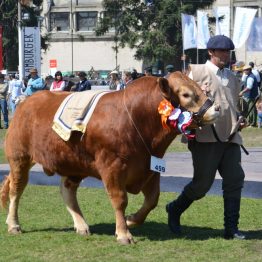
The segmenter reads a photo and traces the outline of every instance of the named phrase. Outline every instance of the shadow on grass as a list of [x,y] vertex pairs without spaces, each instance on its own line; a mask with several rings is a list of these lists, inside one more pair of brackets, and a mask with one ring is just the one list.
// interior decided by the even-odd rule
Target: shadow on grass
[[[144,239],[148,239],[152,241],[164,241],[173,239],[177,239],[181,238],[191,240],[205,240],[219,238],[223,238],[224,229],[215,229],[207,227],[203,227],[183,226],[182,229],[183,233],[179,236],[174,235],[169,229],[167,224],[161,223],[151,222],[147,222],[140,226],[135,228],[131,228],[130,231],[134,238],[139,237]],[[91,225],[90,228],[91,234],[96,235],[105,235],[114,236],[115,230],[115,224],[111,223],[103,223],[99,224]],[[23,233],[46,232],[74,232],[74,228],[71,227],[67,228],[51,228],[45,228],[34,230],[23,230]],[[250,231],[240,231],[247,236],[247,240],[262,240],[262,230],[254,230]]]

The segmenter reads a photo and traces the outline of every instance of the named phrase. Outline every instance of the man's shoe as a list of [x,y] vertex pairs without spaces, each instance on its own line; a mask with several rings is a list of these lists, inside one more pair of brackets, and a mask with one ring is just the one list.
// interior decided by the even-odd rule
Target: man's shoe
[[170,229],[174,234],[179,235],[181,234],[180,217],[185,210],[193,203],[193,200],[189,199],[185,194],[186,193],[181,193],[177,199],[171,202],[166,205],[166,211],[168,214],[168,225]]
[[246,236],[240,232],[238,230],[237,232],[233,234],[229,234],[225,233],[224,238],[228,240],[231,239],[241,240],[245,240],[246,238]]

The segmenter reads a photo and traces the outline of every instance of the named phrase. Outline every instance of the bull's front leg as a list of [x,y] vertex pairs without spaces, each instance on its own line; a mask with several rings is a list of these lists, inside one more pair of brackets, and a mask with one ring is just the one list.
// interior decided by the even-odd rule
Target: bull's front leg
[[128,229],[125,218],[125,211],[128,202],[127,195],[126,191],[118,187],[107,184],[106,186],[108,194],[115,212],[116,226],[115,234],[117,238],[117,241],[121,244],[129,244],[134,243],[134,241],[132,236]]
[[62,177],[61,180],[60,188],[62,196],[67,208],[73,219],[74,223],[74,227],[77,233],[81,235],[88,235],[90,234],[89,227],[87,224],[79,207],[76,194],[81,180],[81,178],[74,180],[71,179],[66,177]]
[[160,173],[150,172],[148,181],[147,182],[142,189],[145,198],[142,207],[135,213],[128,216],[127,216],[126,220],[128,227],[134,227],[139,225],[143,223],[150,212],[153,209],[157,206],[158,201],[160,193]]

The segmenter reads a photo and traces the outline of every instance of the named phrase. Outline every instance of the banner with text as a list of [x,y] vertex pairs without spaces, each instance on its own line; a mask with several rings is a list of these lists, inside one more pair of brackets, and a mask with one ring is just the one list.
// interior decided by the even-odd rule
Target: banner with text
[[197,10],[197,48],[200,49],[206,49],[206,45],[210,37],[210,33],[209,30],[207,13],[202,11]]
[[233,40],[235,47],[236,48],[240,48],[245,43],[249,36],[251,28],[257,9],[245,8],[237,7],[236,10],[235,15],[234,32],[233,36]]
[[39,27],[23,27],[23,34],[24,54],[24,71],[26,76],[30,73],[30,69],[35,67],[38,71],[39,76],[41,73],[41,52],[40,35],[40,31]]
[[197,48],[197,44],[196,39],[197,33],[195,20],[194,16],[191,15],[181,14],[182,22],[182,26],[183,44],[183,50],[185,50],[193,48]]
[[255,17],[252,25],[251,30],[247,43],[247,50],[250,51],[262,51],[262,18],[260,17]]

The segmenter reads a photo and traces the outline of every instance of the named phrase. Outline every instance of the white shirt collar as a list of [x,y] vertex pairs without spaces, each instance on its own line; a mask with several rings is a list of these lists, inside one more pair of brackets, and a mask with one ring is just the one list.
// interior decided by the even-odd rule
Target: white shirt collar
[[222,71],[218,68],[220,67],[218,67],[209,60],[208,61],[207,59],[206,64],[213,73],[216,74],[220,71]]

